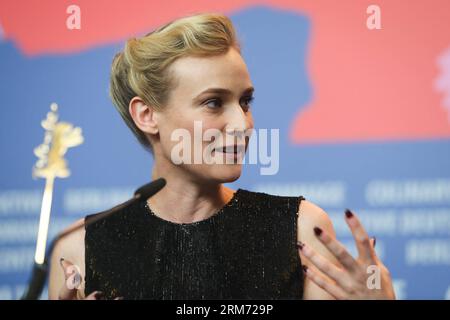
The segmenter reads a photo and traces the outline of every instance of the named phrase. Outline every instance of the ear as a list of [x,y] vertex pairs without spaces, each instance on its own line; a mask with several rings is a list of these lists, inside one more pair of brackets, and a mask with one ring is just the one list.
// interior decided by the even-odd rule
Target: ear
[[130,114],[134,121],[137,127],[144,132],[152,134],[157,134],[159,130],[158,128],[157,113],[152,106],[148,106],[140,97],[136,96],[130,101],[129,106],[129,110]]

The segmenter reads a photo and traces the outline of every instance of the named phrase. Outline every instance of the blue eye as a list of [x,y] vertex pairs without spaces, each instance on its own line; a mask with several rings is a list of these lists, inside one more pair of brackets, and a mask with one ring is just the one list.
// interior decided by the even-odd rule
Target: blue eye
[[210,99],[205,102],[205,104],[208,108],[215,109],[220,108],[222,105],[222,101],[219,99]]
[[[218,98],[211,98],[213,99],[206,100],[203,104],[209,108],[210,109],[218,109],[222,107],[223,103],[222,99]],[[253,102],[254,98],[253,96],[249,96],[241,98],[240,103],[241,107],[247,112],[250,107],[251,103]]]
[[254,97],[252,96],[247,96],[249,97],[244,97],[241,101],[241,107],[246,111],[250,108],[253,101],[254,101]]

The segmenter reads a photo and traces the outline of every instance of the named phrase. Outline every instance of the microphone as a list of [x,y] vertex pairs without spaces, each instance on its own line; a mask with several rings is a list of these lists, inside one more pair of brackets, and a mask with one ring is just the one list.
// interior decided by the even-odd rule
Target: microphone
[[41,264],[35,262],[33,268],[31,277],[27,288],[20,300],[38,300],[43,290],[48,274],[48,258],[51,257],[53,250],[58,241],[77,230],[85,227],[100,220],[107,218],[111,215],[130,205],[136,201],[142,199],[147,199],[161,190],[166,184],[166,180],[163,178],[159,178],[138,188],[134,193],[133,197],[125,202],[105,211],[99,213],[92,217],[87,221],[84,220],[83,223],[75,225],[65,231],[58,234],[52,241],[46,252],[44,262]]

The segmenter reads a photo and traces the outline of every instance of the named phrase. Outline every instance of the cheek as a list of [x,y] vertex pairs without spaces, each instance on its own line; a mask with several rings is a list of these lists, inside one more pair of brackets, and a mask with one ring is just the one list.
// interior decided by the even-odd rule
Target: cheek
[[159,126],[159,136],[160,144],[163,154],[170,155],[171,151],[176,144],[180,141],[180,136],[184,136],[188,134],[185,129],[189,130],[183,122],[183,119],[179,118],[173,117],[167,115],[163,118],[162,118],[158,124]]
[[224,130],[224,126],[223,122],[217,119],[210,119],[204,116],[202,117],[199,116],[193,119],[188,119],[180,117],[171,119],[165,119],[165,121],[160,123],[160,141],[162,150],[166,155],[170,155],[172,149],[180,144],[180,141],[187,141],[186,145],[191,145],[191,154],[196,150],[202,150],[215,140],[204,133],[207,131],[214,130],[215,134],[219,132],[223,134]]

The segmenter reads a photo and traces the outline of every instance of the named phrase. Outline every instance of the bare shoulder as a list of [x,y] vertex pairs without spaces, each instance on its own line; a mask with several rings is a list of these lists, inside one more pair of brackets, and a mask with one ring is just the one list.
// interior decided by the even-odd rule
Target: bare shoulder
[[[299,207],[297,230],[297,239],[310,247],[333,263],[338,264],[336,259],[320,241],[316,236],[314,232],[314,227],[318,227],[333,237],[336,237],[333,225],[327,213],[319,206],[307,200],[302,200]],[[308,278],[306,278],[304,286],[304,299],[333,299],[329,294],[319,287]],[[311,262],[300,253],[302,264],[310,267],[312,266]]]
[[308,241],[315,240],[315,236],[313,231],[314,227],[318,227],[334,237],[335,237],[335,232],[331,220],[326,212],[322,208],[310,201],[303,199],[299,205],[298,220],[297,226],[298,232],[298,239],[303,242]]
[[68,235],[64,237],[57,243],[55,247],[53,256],[62,255],[57,259],[62,258],[70,260],[74,263],[79,261],[81,257],[84,257],[84,239],[85,233],[84,222],[84,218],[78,220],[63,230],[62,233],[67,231],[71,231]]
[[65,279],[63,268],[61,267],[60,262],[61,258],[73,264],[79,271],[84,279],[85,270],[84,259],[85,252],[84,247],[85,228],[84,227],[84,218],[78,220],[66,228],[61,232],[72,231],[68,235],[60,239],[56,244],[53,251],[50,262],[49,293],[49,299],[57,299],[60,289],[64,283]]

